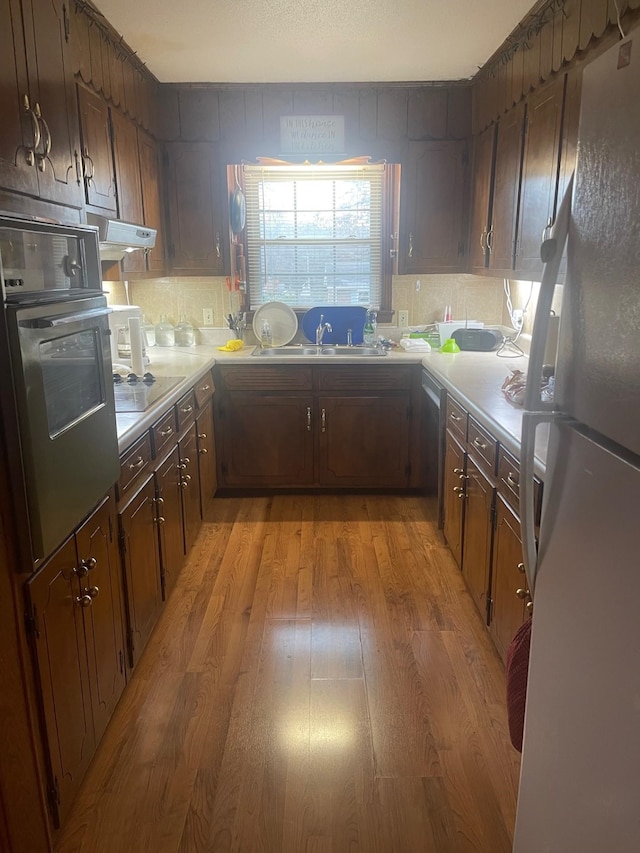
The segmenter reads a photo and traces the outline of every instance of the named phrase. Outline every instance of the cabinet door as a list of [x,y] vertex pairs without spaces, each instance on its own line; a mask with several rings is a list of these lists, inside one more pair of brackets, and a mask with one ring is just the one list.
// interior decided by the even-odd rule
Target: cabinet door
[[564,90],[565,80],[564,76],[535,92],[528,101],[524,152],[523,159],[521,194],[516,263],[516,269],[539,280],[542,272],[542,262],[540,258],[540,246],[547,229],[554,221],[558,182]]
[[443,273],[463,270],[465,265],[465,253],[463,223],[466,151],[466,143],[452,142],[411,142],[409,146],[407,163],[402,172],[401,195],[402,199],[399,256],[399,270],[400,274],[423,273]]
[[201,524],[200,495],[200,484],[196,430],[196,426],[194,422],[179,443],[179,453],[181,469],[180,485],[182,497],[184,539],[184,553],[188,554],[198,534]]
[[208,504],[215,494],[217,486],[216,471],[216,460],[213,413],[213,403],[212,398],[200,412],[196,419],[198,462],[200,481],[200,502],[201,514],[203,518]]
[[[119,219],[139,224],[143,223],[143,212],[141,178],[138,151],[137,129],[133,122],[112,108],[110,111],[112,128],[118,215]],[[146,270],[146,258],[144,252],[138,251],[126,255],[122,261],[122,272],[138,272]]]
[[489,579],[493,525],[492,514],[495,496],[495,488],[492,482],[487,478],[476,464],[472,456],[468,454],[466,469],[466,494],[463,533],[464,546],[462,564],[462,571],[470,593],[484,620],[488,620]]
[[310,485],[314,482],[313,446],[314,429],[319,427],[313,423],[313,399],[309,396],[292,396],[272,394],[267,396],[249,393],[231,393],[226,396],[222,408],[223,463],[222,467],[223,485],[264,487]]
[[491,589],[491,610],[490,631],[501,658],[505,661],[509,643],[526,617],[526,606],[527,598],[520,590],[526,590],[526,579],[523,562],[520,523],[518,519],[501,497],[498,497],[496,507],[496,520],[493,549]]
[[70,53],[69,36],[70,20],[66,3],[61,0],[23,0],[27,57],[32,103],[38,104],[42,118],[41,123],[42,139],[38,161],[39,194],[42,198],[76,207],[82,207],[83,197],[80,175],[78,113]]
[[476,138],[474,152],[473,201],[471,212],[470,245],[469,253],[470,257],[470,266],[472,270],[484,269],[488,261],[487,237],[491,216],[492,184],[496,128],[493,124]]
[[161,273],[165,271],[164,246],[164,228],[162,216],[161,191],[161,179],[160,160],[157,145],[153,139],[138,129],[138,148],[142,189],[143,217],[144,224],[157,230],[156,242],[155,247],[147,254],[147,265],[149,271]]
[[520,104],[499,119],[498,123],[494,175],[492,212],[491,225],[488,237],[489,253],[489,267],[494,270],[508,271],[513,269],[514,261],[517,219],[517,211],[521,169],[524,110],[524,104]]
[[39,127],[34,113],[28,111],[32,106],[29,97],[21,8],[19,0],[0,0],[0,18],[3,22],[0,28],[0,120],[2,128],[0,135],[0,187],[36,195],[38,186],[38,174],[35,165],[35,150]]
[[112,141],[110,132],[109,109],[107,103],[98,96],[78,85],[78,100],[81,120],[82,156],[86,201],[88,205],[98,208],[115,216],[117,211],[116,188],[114,175]]
[[121,593],[121,578],[115,534],[115,522],[112,499],[108,498],[76,533],[76,539],[79,573],[87,572],[81,576],[81,594],[91,595],[91,605],[84,610],[91,702],[96,740],[99,741],[121,695],[126,683],[125,670],[123,608]]
[[227,214],[227,203],[221,191],[220,165],[215,147],[207,143],[172,143],[167,145],[168,169],[168,199],[170,232],[169,253],[170,264],[173,272],[179,274],[220,275],[226,271],[225,247],[222,233],[228,233],[228,225],[222,223]]
[[71,537],[26,585],[28,601],[34,620],[36,661],[43,707],[43,717],[55,792],[52,803],[59,813],[53,817],[56,822],[63,820],[93,755],[96,743],[93,726],[83,618],[84,605],[91,605],[91,598],[81,595],[77,569],[78,565],[75,543]]
[[179,454],[177,444],[170,455],[159,467],[156,473],[156,482],[158,502],[158,519],[164,519],[159,525],[161,556],[163,598],[166,600],[175,583],[183,565],[185,556],[183,526],[179,460]]
[[373,397],[320,397],[318,403],[317,431],[319,435],[318,480],[321,485],[369,487],[407,488],[409,480],[410,399],[408,395],[390,395]]
[[119,518],[122,540],[122,551],[125,573],[126,601],[128,620],[129,665],[133,667],[138,660],[158,618],[162,604],[161,581],[157,530],[155,492],[154,481],[151,477],[120,513]]
[[457,563],[461,568],[463,555],[462,540],[462,528],[464,513],[465,476],[465,451],[448,430],[446,436],[444,483],[444,535]]

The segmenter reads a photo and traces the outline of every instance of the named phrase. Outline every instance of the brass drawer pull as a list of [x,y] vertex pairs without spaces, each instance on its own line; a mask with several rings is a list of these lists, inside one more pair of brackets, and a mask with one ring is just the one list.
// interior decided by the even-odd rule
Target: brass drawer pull
[[518,598],[522,600],[526,598],[530,595],[530,591],[528,589],[522,588],[518,588],[515,593]]
[[461,421],[461,417],[454,412],[451,412],[450,415],[450,419],[454,421],[454,422],[458,422]]
[[514,488],[519,488],[519,480],[518,480],[511,471],[507,475],[507,481],[510,485],[516,487]]
[[483,443],[480,438],[476,436],[473,440],[473,445],[479,449],[484,450],[488,449],[486,443]]
[[159,516],[155,518],[155,522],[160,525],[164,524],[166,520],[165,517],[161,516]]
[[199,390],[205,392],[209,390],[210,389],[210,385],[209,384],[205,384],[205,385],[200,386]]
[[181,407],[180,411],[184,414],[188,414],[192,412],[193,410],[193,405],[189,405],[185,407]]
[[164,438],[165,437],[172,435],[174,431],[173,427],[169,426],[167,429],[159,431],[159,435]]
[[138,456],[137,460],[135,462],[131,462],[128,466],[129,470],[135,470],[141,468],[145,464],[145,460],[142,456]]
[[521,562],[517,564],[517,568],[519,572],[524,574],[526,570],[525,565],[523,562]]
[[99,594],[99,588],[95,585],[84,589],[84,594],[88,595],[92,599],[96,598]]
[[75,599],[76,604],[84,608],[91,607],[93,602],[91,596],[87,595],[86,593],[81,596],[77,596]]

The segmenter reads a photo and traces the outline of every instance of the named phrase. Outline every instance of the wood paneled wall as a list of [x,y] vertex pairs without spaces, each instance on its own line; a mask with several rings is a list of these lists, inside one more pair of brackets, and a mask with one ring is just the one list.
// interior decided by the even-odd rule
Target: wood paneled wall
[[103,18],[83,2],[71,3],[71,38],[74,74],[78,78],[135,122],[153,135],[157,135],[157,112],[156,103],[158,82]]
[[207,141],[219,143],[223,152],[233,151],[236,157],[252,159],[259,155],[277,156],[280,152],[280,117],[284,115],[344,115],[347,155],[352,156],[362,155],[404,161],[408,141],[468,138],[471,131],[471,88],[470,84],[438,85],[379,85],[358,86],[353,84],[229,85],[162,85],[160,89],[159,137],[167,141]]
[[[554,0],[544,4],[538,4],[538,14],[544,14],[546,23],[537,31],[525,32],[504,44],[474,78],[473,115],[473,132],[477,134],[517,103],[531,91],[571,62],[580,58],[599,39],[608,31],[617,31],[617,12],[614,0],[565,0],[564,4]],[[634,10],[640,9],[640,0],[617,0],[622,16],[623,25],[631,26],[638,20]]]

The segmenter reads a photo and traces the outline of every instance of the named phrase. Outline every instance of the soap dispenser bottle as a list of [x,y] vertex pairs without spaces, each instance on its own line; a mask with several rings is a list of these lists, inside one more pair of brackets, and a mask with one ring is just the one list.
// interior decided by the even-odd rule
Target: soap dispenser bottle
[[367,311],[363,332],[363,341],[366,346],[375,346],[377,339],[377,312],[371,309]]

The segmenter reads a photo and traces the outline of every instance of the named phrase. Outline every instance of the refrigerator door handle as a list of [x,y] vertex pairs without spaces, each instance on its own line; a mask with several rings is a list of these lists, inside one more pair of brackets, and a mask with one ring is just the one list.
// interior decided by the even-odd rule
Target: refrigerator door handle
[[546,411],[542,412],[524,411],[522,422],[520,472],[520,514],[523,558],[530,596],[533,600],[537,569],[537,548],[535,524],[534,463],[536,429],[540,424],[553,423],[566,417],[560,413]]
[[563,197],[550,237],[542,242],[540,252],[544,265],[534,322],[534,330],[531,342],[524,402],[524,408],[529,411],[547,411],[553,409],[553,403],[541,401],[541,379],[544,356],[546,346],[551,308],[561,260],[568,233],[571,208],[571,199],[574,179],[572,174]]

